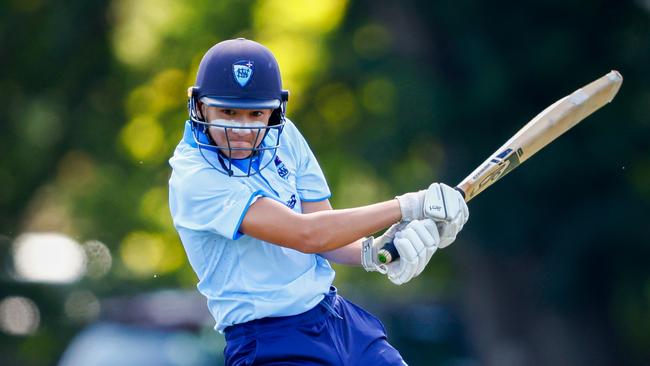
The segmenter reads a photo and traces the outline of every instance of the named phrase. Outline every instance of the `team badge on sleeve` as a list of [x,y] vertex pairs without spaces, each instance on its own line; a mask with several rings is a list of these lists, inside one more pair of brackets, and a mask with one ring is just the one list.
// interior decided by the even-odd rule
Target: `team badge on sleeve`
[[253,72],[253,65],[252,61],[247,60],[244,60],[233,63],[233,73],[234,77],[238,84],[242,87],[246,86],[252,76]]
[[276,154],[274,162],[277,168],[277,169],[279,176],[286,180],[286,178],[287,180],[289,175],[289,171],[279,157]]
[[286,203],[286,206],[292,209],[294,208],[297,202],[296,195],[294,194],[292,194],[290,198]]

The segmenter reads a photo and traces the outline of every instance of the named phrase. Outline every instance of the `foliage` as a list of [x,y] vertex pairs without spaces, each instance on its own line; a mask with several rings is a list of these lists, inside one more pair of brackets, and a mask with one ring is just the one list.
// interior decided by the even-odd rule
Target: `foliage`
[[[203,52],[219,40],[243,36],[264,42],[277,55],[290,96],[289,115],[307,137],[332,185],[334,207],[342,208],[375,202],[408,190],[421,189],[432,181],[458,182],[519,127],[553,101],[614,68],[626,78],[617,99],[471,203],[471,220],[456,244],[436,257],[421,279],[398,289],[376,276],[360,274],[358,269],[338,268],[337,283],[345,294],[386,315],[395,342],[414,365],[473,356],[485,360],[493,355],[482,346],[481,334],[497,334],[504,345],[521,336],[526,359],[544,359],[550,343],[539,342],[539,337],[564,330],[585,340],[568,342],[567,358],[581,365],[595,358],[639,365],[650,358],[650,272],[645,260],[650,254],[650,233],[646,222],[650,208],[650,165],[647,138],[650,127],[650,77],[647,72],[650,55],[650,8],[642,1],[505,2],[345,1],[316,2],[267,0],[251,1],[69,1],[64,5],[51,2],[13,0],[0,4],[0,97],[6,104],[0,111],[0,229],[3,260],[8,263],[10,243],[23,231],[60,231],[82,242],[97,240],[107,245],[113,256],[113,269],[102,279],[85,278],[68,287],[16,284],[5,275],[0,296],[23,295],[33,299],[41,311],[41,328],[31,337],[0,336],[3,364],[48,365],[58,358],[71,336],[84,324],[68,320],[62,307],[68,295],[78,289],[90,290],[100,298],[172,287],[192,288],[196,281],[171,224],[167,207],[168,159],[180,137],[186,115],[185,98]],[[413,342],[413,329],[400,328],[396,309],[414,303],[431,310],[434,304],[450,305],[463,333],[447,348],[424,336]],[[435,348],[437,355],[418,356],[420,350],[408,344]],[[503,326],[482,326],[471,322],[490,318]],[[485,307],[484,318],[468,314]],[[558,321],[556,327],[544,323],[549,317]],[[612,345],[594,351],[597,344]]]

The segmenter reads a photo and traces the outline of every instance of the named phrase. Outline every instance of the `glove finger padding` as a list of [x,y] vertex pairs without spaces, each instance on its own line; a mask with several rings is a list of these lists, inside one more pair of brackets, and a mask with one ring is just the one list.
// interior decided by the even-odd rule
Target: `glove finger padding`
[[413,273],[411,277],[415,277],[426,265],[426,247],[423,241],[427,239],[420,236],[422,232],[428,234],[425,229],[422,228],[422,224],[418,221],[413,221],[405,230],[400,233],[402,237],[408,240],[416,252],[417,254],[415,262],[415,267]]
[[424,220],[413,221],[395,235],[393,242],[400,255],[400,259],[392,263],[387,266],[389,279],[394,283],[399,285],[407,282],[422,272],[433,254],[436,250],[440,239],[435,223],[429,219]]
[[424,265],[416,272],[415,276],[418,276],[424,269],[431,258],[438,248],[440,244],[440,238],[439,234],[438,229],[434,221],[428,219],[421,221],[422,225],[414,226],[414,230],[416,230],[421,238],[424,244],[426,252],[424,258]]
[[469,211],[466,203],[460,193],[450,186],[440,183],[434,183],[429,188],[429,192],[433,192],[427,195],[427,199],[424,206],[425,214],[435,220],[440,236],[439,248],[445,248],[453,242],[462,228],[469,218]]
[[467,215],[463,212],[462,212],[452,220],[447,222],[438,222],[437,224],[440,235],[440,241],[439,248],[444,248],[454,242],[458,234],[462,229],[467,220]]
[[388,273],[387,273],[389,280],[395,284],[400,285],[409,281],[414,275],[417,269],[418,261],[417,255],[415,247],[411,244],[410,240],[399,235],[394,238],[394,244],[400,254],[400,259],[387,265]]
[[400,256],[400,259],[387,265],[387,275],[390,281],[398,285],[408,282],[412,277],[416,270],[418,259],[418,255],[417,250],[407,237],[406,239],[401,233],[408,228],[404,228],[404,229],[396,233],[393,239],[393,242]]

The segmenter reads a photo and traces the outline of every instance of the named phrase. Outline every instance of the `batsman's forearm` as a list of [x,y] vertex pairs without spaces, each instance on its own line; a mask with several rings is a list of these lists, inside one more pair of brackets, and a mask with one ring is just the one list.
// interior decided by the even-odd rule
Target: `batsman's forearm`
[[361,266],[361,255],[362,241],[366,238],[363,238],[342,247],[330,251],[319,253],[321,256],[332,262],[339,264],[353,266]]
[[302,235],[310,252],[320,253],[340,248],[383,229],[401,220],[401,213],[398,201],[394,199],[371,205],[347,209],[321,211],[302,215],[303,223]]
[[[240,232],[267,242],[297,250],[306,253],[321,253],[334,250],[347,245],[359,239],[372,234],[389,226],[401,219],[401,213],[398,201],[394,199],[389,201],[355,208],[336,210],[327,209],[303,213],[298,213],[288,208],[284,204],[273,199],[262,197],[251,205],[244,217],[239,228]],[[307,207],[308,209],[331,208],[327,207]]]

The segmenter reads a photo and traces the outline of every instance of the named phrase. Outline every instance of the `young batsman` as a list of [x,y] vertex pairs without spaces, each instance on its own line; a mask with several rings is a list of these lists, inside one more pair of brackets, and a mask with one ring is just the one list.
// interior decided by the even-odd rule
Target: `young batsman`
[[[304,365],[404,365],[401,355],[387,342],[384,326],[372,315],[338,295],[332,284],[335,274],[329,262],[363,266],[366,271],[378,271],[395,284],[403,284],[420,274],[435,251],[450,244],[467,221],[468,210],[461,195],[449,186],[434,183],[426,190],[404,194],[392,200],[356,208],[333,210],[329,202],[330,191],[316,158],[295,125],[285,117],[288,93],[282,89],[278,64],[270,51],[258,43],[243,38],[218,43],[207,52],[201,61],[194,86],[189,89],[189,115],[184,134],[170,161],[173,170],[169,183],[171,213],[189,260],[199,279],[197,287],[206,298],[218,331],[225,333],[226,343],[224,354],[227,365],[299,364]],[[394,242],[401,258],[387,265],[377,262],[377,251],[390,240]],[[370,235],[390,226],[385,234],[376,239]]]

